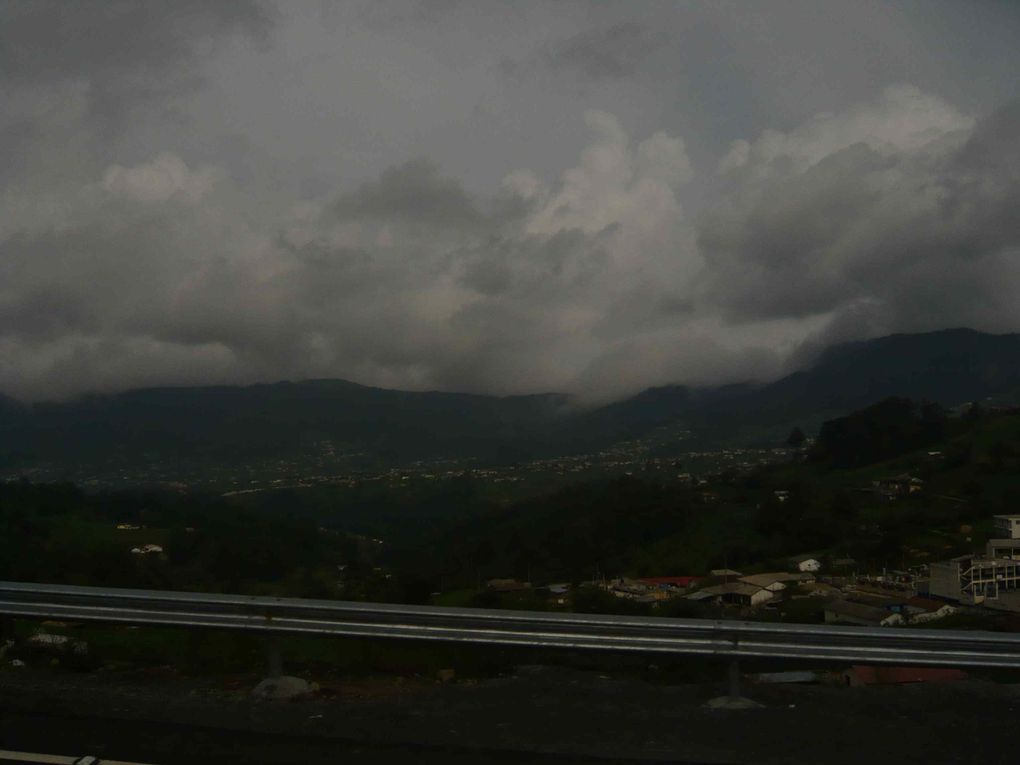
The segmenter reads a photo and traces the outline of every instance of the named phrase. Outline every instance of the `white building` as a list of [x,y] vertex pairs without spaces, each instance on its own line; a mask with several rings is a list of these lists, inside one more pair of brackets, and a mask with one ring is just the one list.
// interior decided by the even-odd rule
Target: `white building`
[[930,567],[930,592],[934,596],[966,603],[977,604],[990,600],[997,600],[1020,589],[1020,561],[1001,558],[983,558],[972,556],[961,556],[944,562],[932,563]]
[[732,582],[723,584],[707,587],[687,596],[688,599],[701,601],[710,599],[723,604],[747,606],[755,607],[771,600],[775,597],[774,592],[759,586],[743,582]]
[[986,547],[986,558],[1002,558],[1007,559],[1020,560],[1020,539],[1014,538],[996,538],[987,540]]
[[784,589],[791,584],[814,582],[814,576],[808,573],[771,572],[767,573],[753,574],[741,577],[738,581],[776,592]]
[[999,539],[1020,539],[1020,515],[994,515],[993,517],[995,538]]

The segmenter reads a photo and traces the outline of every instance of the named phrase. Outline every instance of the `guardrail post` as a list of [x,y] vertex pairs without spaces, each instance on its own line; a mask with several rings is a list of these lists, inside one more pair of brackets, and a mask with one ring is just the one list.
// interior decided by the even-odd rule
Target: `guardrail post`
[[267,669],[267,674],[270,679],[277,679],[281,677],[282,673],[282,659],[278,635],[269,635],[266,639]]
[[740,680],[739,663],[738,659],[734,657],[729,661],[729,698],[734,700],[741,698],[740,687]]
[[741,695],[740,671],[738,653],[739,639],[735,633],[727,638],[732,644],[731,649],[725,652],[729,654],[728,673],[728,692],[726,696],[722,696],[711,699],[704,706],[711,709],[724,709],[731,710],[759,708],[760,704]]

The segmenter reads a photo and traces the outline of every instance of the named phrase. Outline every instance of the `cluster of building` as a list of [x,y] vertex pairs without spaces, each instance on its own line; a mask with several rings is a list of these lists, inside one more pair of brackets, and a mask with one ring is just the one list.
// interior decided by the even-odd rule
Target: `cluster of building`
[[[775,608],[782,600],[809,597],[824,598],[822,609],[826,623],[871,626],[890,626],[925,623],[945,617],[963,608],[982,607],[1020,613],[1020,515],[994,515],[994,537],[987,542],[984,553],[963,555],[915,569],[883,572],[872,576],[819,576],[821,565],[816,559],[797,561],[796,571],[745,575],[731,570],[712,571],[708,577],[671,577],[658,579],[616,580],[607,587],[618,596],[651,602],[678,595],[701,603],[742,607],[744,616],[759,608]],[[898,476],[881,482],[875,489],[891,499],[918,491],[919,481],[908,476]],[[668,590],[655,583],[671,582]],[[837,568],[849,561],[832,561]]]
[[812,572],[820,569],[820,563],[812,558],[802,562],[805,568],[794,573],[784,572],[745,575],[740,572],[729,569],[711,570],[707,576],[672,576],[637,578],[620,577],[601,583],[602,587],[617,597],[652,604],[675,597],[683,597],[695,601],[750,607],[756,607],[772,600],[791,583],[813,582],[815,578]]
[[982,606],[1001,610],[1020,611],[1020,515],[997,515],[993,517],[995,537],[987,541],[984,555],[963,555],[944,561],[930,564],[929,592],[932,596],[970,606]]
[[891,501],[923,491],[925,483],[921,478],[906,474],[902,474],[873,481],[872,485],[874,493],[881,498],[886,500]]
[[[679,597],[706,606],[731,607],[742,617],[752,617],[761,609],[776,609],[787,600],[811,599],[814,605],[809,608],[827,623],[878,627],[925,623],[945,617],[957,611],[957,607],[945,600],[926,596],[927,572],[918,570],[889,572],[870,577],[821,575],[822,564],[815,557],[791,561],[790,571],[745,574],[729,569],[712,570],[707,576],[683,576],[640,578],[620,577],[600,584],[615,596],[654,605],[665,599]],[[1020,558],[1015,566],[1020,574]],[[1020,515],[1016,532],[1020,533]],[[1016,543],[1020,554],[1020,537]]]
[[693,576],[667,576],[630,579],[626,577],[620,577],[601,583],[602,587],[615,596],[639,602],[652,604],[685,594],[693,587],[697,586],[705,578]]
[[816,580],[813,572],[775,572],[746,575],[739,575],[729,582],[730,576],[740,572],[718,572],[726,581],[706,586],[686,596],[690,601],[711,602],[722,605],[733,605],[749,607],[761,606],[780,598],[780,594],[789,587],[805,583],[812,583]]

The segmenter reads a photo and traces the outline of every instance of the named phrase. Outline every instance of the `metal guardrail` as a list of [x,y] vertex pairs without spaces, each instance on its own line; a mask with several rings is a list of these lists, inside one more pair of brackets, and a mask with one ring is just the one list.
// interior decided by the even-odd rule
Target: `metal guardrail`
[[102,622],[120,624],[214,628],[250,631],[269,635],[306,634],[369,638],[394,638],[469,643],[674,654],[700,654],[727,658],[768,657],[862,663],[889,663],[921,666],[1020,667],[1020,634],[922,629],[842,627],[713,620],[556,613],[422,606],[5,582],[0,582],[0,616]]

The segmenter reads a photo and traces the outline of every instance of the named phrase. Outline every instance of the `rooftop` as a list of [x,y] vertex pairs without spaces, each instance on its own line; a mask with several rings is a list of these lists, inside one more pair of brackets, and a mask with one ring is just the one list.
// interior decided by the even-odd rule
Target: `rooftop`
[[740,581],[746,583],[758,586],[764,588],[776,583],[797,582],[804,582],[814,580],[814,575],[807,573],[770,572],[749,575],[741,577]]
[[671,585],[681,587],[688,587],[692,584],[701,580],[704,577],[692,576],[686,576],[645,577],[637,579],[640,583],[651,585]]
[[757,593],[763,589],[762,587],[743,582],[732,582],[706,587],[695,594],[715,595],[738,594],[751,596]]

